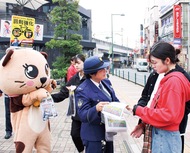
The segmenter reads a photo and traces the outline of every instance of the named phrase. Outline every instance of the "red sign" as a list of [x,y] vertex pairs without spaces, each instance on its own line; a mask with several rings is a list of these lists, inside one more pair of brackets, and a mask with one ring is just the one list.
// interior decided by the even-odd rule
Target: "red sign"
[[173,25],[174,29],[174,38],[181,38],[181,6],[179,5],[174,5],[173,10],[173,21],[174,27]]

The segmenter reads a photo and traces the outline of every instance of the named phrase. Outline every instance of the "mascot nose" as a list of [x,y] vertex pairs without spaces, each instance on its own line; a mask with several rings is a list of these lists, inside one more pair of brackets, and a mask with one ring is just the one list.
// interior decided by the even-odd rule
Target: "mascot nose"
[[46,77],[42,77],[41,79],[40,77],[40,81],[43,85],[46,81],[48,79]]

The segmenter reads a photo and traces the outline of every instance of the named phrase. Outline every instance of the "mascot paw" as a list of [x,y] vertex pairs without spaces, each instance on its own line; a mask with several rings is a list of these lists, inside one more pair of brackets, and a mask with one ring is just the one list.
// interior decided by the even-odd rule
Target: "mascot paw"
[[33,103],[33,106],[38,107],[40,106],[40,101],[37,101]]
[[51,80],[51,82],[47,88],[45,89],[50,93],[57,87],[57,83],[56,80]]
[[56,80],[52,80],[51,82],[51,86],[54,90],[57,86],[57,84]]

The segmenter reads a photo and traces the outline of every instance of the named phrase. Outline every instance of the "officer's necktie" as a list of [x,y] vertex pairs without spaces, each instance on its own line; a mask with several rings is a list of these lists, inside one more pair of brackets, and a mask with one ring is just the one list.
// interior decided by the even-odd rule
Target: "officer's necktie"
[[104,94],[105,95],[106,95],[110,102],[111,100],[112,102],[112,99],[110,95],[103,89],[102,84],[99,84],[99,87]]

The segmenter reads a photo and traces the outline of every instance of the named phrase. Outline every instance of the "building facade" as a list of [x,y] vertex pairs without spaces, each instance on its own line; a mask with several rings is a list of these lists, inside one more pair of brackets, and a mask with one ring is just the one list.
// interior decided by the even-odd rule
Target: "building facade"
[[[8,21],[12,21],[11,20],[12,15],[16,15],[30,17],[35,18],[35,23],[43,25],[43,39],[41,40],[34,40],[33,47],[35,49],[40,51],[42,50],[46,50],[50,56],[49,57],[48,61],[49,59],[50,67],[55,58],[60,55],[59,54],[58,52],[48,52],[45,47],[45,43],[49,41],[53,38],[54,32],[54,25],[50,22],[49,17],[51,17],[49,15],[50,11],[58,4],[53,4],[51,0],[48,1],[50,2],[42,6],[36,10],[32,10],[28,8],[22,8],[19,6],[14,4],[8,3],[0,3],[0,20]],[[91,10],[86,9],[81,6],[79,6],[78,11],[81,17],[81,27],[79,31],[77,33],[81,35],[82,35],[83,41],[82,39],[81,44],[83,47],[83,52],[88,55],[88,52],[92,52],[92,50],[96,47],[96,43],[92,41],[91,17]],[[2,34],[0,37],[0,57],[1,57],[5,54],[5,50],[10,46],[10,37],[7,37]],[[1,28],[3,26],[1,24],[4,22],[0,22],[0,24]]]
[[149,5],[146,10],[146,14],[144,26],[144,44],[147,55],[148,54],[152,45],[158,41],[161,40],[168,42],[174,46],[174,47],[179,49],[181,50],[181,54],[179,55],[180,63],[178,63],[188,71],[190,71],[189,62],[190,58],[190,54],[188,54],[190,45],[190,13],[190,0],[169,0],[171,1],[158,0],[150,1]]

